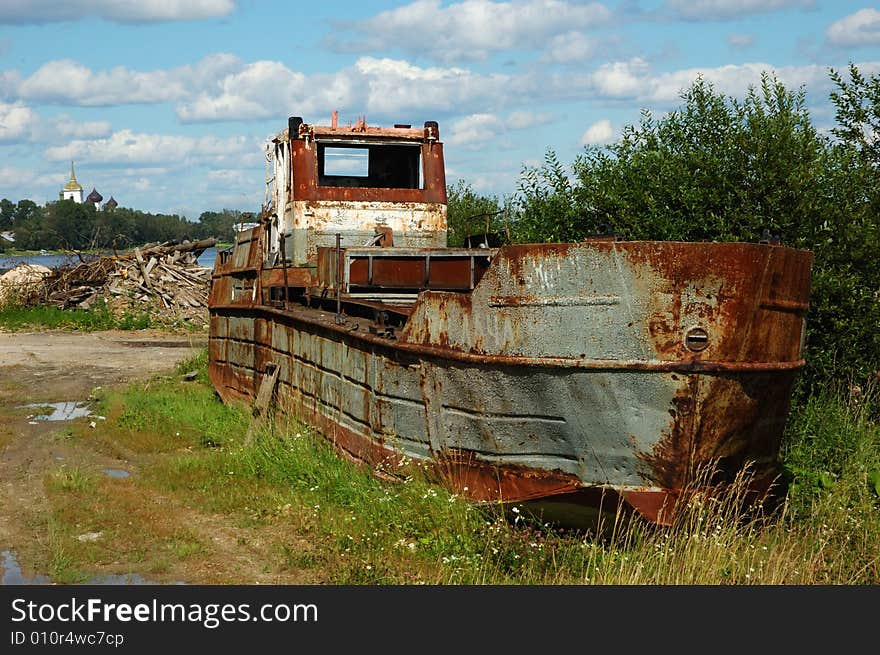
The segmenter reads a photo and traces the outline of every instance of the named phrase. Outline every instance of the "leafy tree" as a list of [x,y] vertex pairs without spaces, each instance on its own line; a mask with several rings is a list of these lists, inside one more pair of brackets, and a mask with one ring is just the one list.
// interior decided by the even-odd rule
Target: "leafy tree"
[[517,211],[518,216],[513,228],[515,239],[527,242],[555,242],[576,240],[593,229],[588,220],[584,221],[583,210],[576,195],[572,181],[555,152],[548,150],[542,167],[528,167],[523,170],[518,186]]
[[212,237],[223,242],[233,242],[235,234],[234,225],[240,222],[245,222],[241,211],[226,209],[219,211],[206,211],[201,214],[195,228],[195,234],[200,238],[207,238]]
[[84,249],[93,246],[95,231],[95,207],[90,203],[79,204],[71,200],[61,200],[47,204],[45,215],[42,225],[44,232],[44,238],[42,247],[57,249]]
[[607,148],[590,147],[575,160],[571,178],[551,150],[541,168],[524,170],[520,183],[520,216],[515,233],[520,240],[570,241],[613,230],[631,239],[724,240],[757,240],[765,226],[775,228],[789,238],[799,235],[805,220],[812,220],[817,181],[822,173],[824,143],[811,124],[805,108],[803,92],[793,93],[765,74],[760,91],[752,88],[742,103],[716,92],[711,84],[699,78],[682,96],[683,106],[658,120],[645,111],[639,124],[625,128],[621,139]]
[[454,185],[447,185],[447,240],[449,245],[456,247],[463,245],[465,238],[470,235],[485,234],[500,234],[506,230],[502,220],[504,211],[498,198],[494,196],[483,196],[474,191],[471,185],[460,179]]
[[16,206],[14,203],[4,197],[0,202],[0,229],[5,230],[9,229],[13,222],[15,214]]
[[849,81],[838,71],[831,69],[829,73],[837,88],[830,96],[836,110],[837,127],[832,130],[843,145],[854,150],[875,168],[880,164],[880,74],[875,74],[865,77],[859,70],[857,66],[851,63],[848,68]]

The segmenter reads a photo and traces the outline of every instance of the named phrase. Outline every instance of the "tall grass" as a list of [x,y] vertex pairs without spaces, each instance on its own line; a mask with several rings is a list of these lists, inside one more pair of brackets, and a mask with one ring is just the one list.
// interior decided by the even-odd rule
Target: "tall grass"
[[[432,483],[417,464],[404,462],[405,481],[396,483],[380,480],[367,469],[340,458],[323,439],[288,415],[255,424],[247,407],[222,405],[204,379],[205,356],[180,366],[179,371],[200,370],[200,379],[192,383],[169,379],[129,390],[112,400],[124,409],[116,414],[117,439],[146,451],[166,453],[143,473],[145,482],[201,511],[222,514],[240,526],[281,526],[289,537],[275,545],[276,566],[315,570],[321,579],[335,583],[562,584],[877,584],[880,535],[877,491],[871,481],[880,467],[880,434],[875,420],[878,403],[874,391],[855,399],[839,392],[816,396],[797,409],[788,428],[784,457],[790,480],[790,494],[777,513],[767,516],[754,509],[744,510],[745,475],[723,495],[692,495],[670,527],[657,527],[625,514],[610,517],[611,529],[599,537],[596,530],[572,531],[541,523],[522,511],[474,505]],[[137,435],[158,432],[165,435],[162,447],[150,446]]]

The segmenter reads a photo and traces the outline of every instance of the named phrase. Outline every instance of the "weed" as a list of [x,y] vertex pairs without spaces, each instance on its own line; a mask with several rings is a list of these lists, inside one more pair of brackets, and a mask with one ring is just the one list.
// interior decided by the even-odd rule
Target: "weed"
[[95,486],[95,479],[91,474],[87,473],[76,467],[68,467],[62,464],[52,477],[51,482],[51,486],[57,490],[77,492],[87,492],[93,490]]

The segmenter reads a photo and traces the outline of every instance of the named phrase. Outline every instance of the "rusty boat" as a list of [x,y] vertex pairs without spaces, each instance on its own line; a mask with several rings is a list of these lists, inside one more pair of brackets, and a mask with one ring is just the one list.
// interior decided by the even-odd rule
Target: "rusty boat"
[[432,471],[453,491],[475,501],[523,506],[564,522],[592,521],[600,509],[615,511],[619,504],[655,523],[669,523],[676,499],[706,464],[727,480],[748,466],[752,488],[765,491],[777,477],[779,450],[794,381],[800,369],[813,254],[769,241],[750,243],[627,241],[608,236],[579,242],[447,248],[446,195],[443,149],[437,122],[381,128],[358,123],[340,127],[335,112],[330,125],[314,125],[292,116],[286,128],[267,144],[267,196],[256,226],[238,232],[233,247],[219,253],[213,272],[210,299],[209,372],[215,389],[224,401],[274,398],[277,406],[315,428],[345,455],[392,476],[400,461],[416,461]]

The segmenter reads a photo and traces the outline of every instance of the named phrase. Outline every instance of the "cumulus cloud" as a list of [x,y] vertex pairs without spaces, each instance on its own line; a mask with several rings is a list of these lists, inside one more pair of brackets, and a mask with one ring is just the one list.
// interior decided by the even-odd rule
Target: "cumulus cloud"
[[306,117],[317,114],[329,117],[329,112],[340,107],[355,108],[360,113],[399,120],[402,113],[417,110],[450,111],[462,103],[478,101],[488,102],[502,92],[510,77],[502,75],[481,75],[460,68],[418,67],[405,61],[386,58],[361,57],[352,66],[331,74],[303,75],[278,62],[255,62],[244,66],[238,71],[219,78],[212,87],[203,89],[197,96],[180,104],[177,109],[178,117],[185,122],[259,119],[294,113]]
[[545,112],[521,111],[513,111],[505,120],[492,113],[476,113],[468,115],[451,123],[444,137],[446,143],[463,147],[470,150],[481,148],[501,135],[512,131],[533,128],[553,121],[553,115]]
[[16,71],[8,70],[6,71],[0,71],[0,99],[15,99],[17,96],[18,90],[21,80],[21,75]]
[[8,143],[22,141],[29,139],[39,123],[39,117],[32,109],[20,103],[8,104],[0,102],[0,143]]
[[592,124],[584,133],[581,139],[581,145],[603,145],[611,142],[614,137],[614,129],[609,119],[602,119]]
[[115,132],[108,137],[99,139],[77,139],[64,144],[48,148],[45,152],[47,159],[54,161],[81,160],[104,164],[154,165],[169,162],[181,164],[197,162],[225,162],[240,161],[242,156],[258,149],[258,145],[242,136],[223,138],[208,136],[193,137],[189,136],[144,134],[125,129]]
[[553,114],[545,112],[536,112],[525,110],[527,111],[515,111],[510,114],[507,119],[506,124],[510,128],[515,130],[531,128],[549,123],[553,121]]
[[628,61],[607,63],[599,67],[592,76],[592,83],[597,93],[602,96],[612,98],[624,98],[638,96],[649,74],[649,65],[644,59],[634,58]]
[[235,0],[66,0],[62,3],[55,0],[4,0],[0,5],[0,24],[35,24],[78,20],[85,17],[97,17],[120,23],[133,23],[195,20],[225,16],[232,12],[235,7]]
[[452,123],[448,135],[445,139],[446,143],[453,145],[461,145],[468,148],[477,148],[495,138],[497,134],[503,130],[503,125],[499,118],[492,114],[482,113],[467,116]]
[[[24,80],[8,75],[14,87],[2,102],[19,107],[35,102],[75,105],[127,103],[170,103],[182,123],[283,119],[289,115],[301,115],[307,120],[326,120],[332,110],[342,110],[341,122],[366,115],[369,124],[439,120],[471,114],[508,115],[506,128],[517,129],[516,123],[526,125],[541,115],[517,113],[537,103],[594,100],[614,102],[635,101],[669,106],[678,103],[679,93],[701,75],[724,93],[743,94],[750,84],[759,84],[762,71],[775,71],[780,80],[793,88],[805,84],[812,93],[830,88],[825,65],[777,67],[761,62],[706,68],[691,68],[659,73],[643,58],[607,62],[594,68],[578,67],[562,72],[532,68],[522,73],[484,73],[457,66],[418,66],[401,59],[361,57],[354,64],[337,71],[307,75],[276,61],[244,62],[231,55],[217,53],[189,66],[143,72],[120,67],[97,72],[71,60],[52,61]],[[107,123],[77,125],[71,122],[58,125],[69,138],[108,137]],[[20,126],[9,134],[16,134],[22,138]]]
[[481,74],[455,67],[419,67],[402,60],[362,57],[353,65],[335,72],[307,75],[289,68],[281,62],[264,60],[246,63],[229,54],[214,54],[190,66],[149,71],[136,71],[123,67],[96,71],[72,60],[57,60],[46,63],[24,80],[11,71],[0,77],[0,96],[14,100],[74,106],[110,106],[114,105],[172,103],[180,120],[185,123],[265,119],[294,113],[305,116],[314,114],[327,115],[334,109],[345,108],[399,120],[401,112],[428,108],[450,112],[463,102],[490,103],[523,82],[502,74]]
[[77,139],[85,139],[106,137],[112,133],[112,127],[109,121],[77,121],[66,115],[62,115],[50,120],[51,135],[46,135],[54,138]]
[[490,0],[464,0],[444,7],[439,0],[417,0],[411,4],[382,12],[370,18],[344,25],[358,36],[348,41],[338,39],[332,43],[337,49],[350,52],[386,50],[391,43],[405,51],[447,62],[463,60],[482,60],[495,52],[519,48],[543,48],[548,39],[562,32],[584,29],[605,23],[612,17],[610,10],[598,2],[584,3],[562,0],[511,0],[507,2],[494,2]]
[[597,49],[597,40],[581,32],[572,31],[552,37],[547,45],[545,54],[541,58],[543,62],[554,63],[566,63],[581,62],[592,58]]
[[857,46],[880,45],[880,11],[872,8],[864,8],[829,25],[826,31],[826,36],[829,43],[835,46]]
[[800,7],[810,7],[815,4],[814,0],[668,0],[667,5],[676,15],[687,20],[706,21],[736,18],[746,15]]
[[134,71],[122,66],[103,71],[94,71],[83,65],[70,59],[54,60],[46,63],[30,76],[14,84],[15,78],[11,76],[7,85],[19,98],[49,103],[89,106],[104,106],[124,104],[157,103],[181,100],[241,66],[241,62],[235,57],[226,53],[206,57],[196,64],[173,69],[149,71]]

